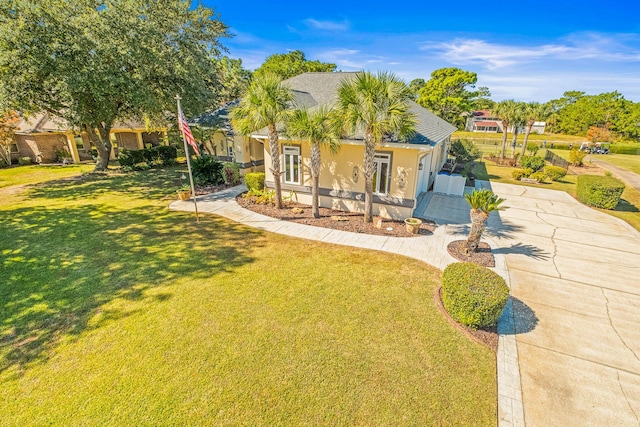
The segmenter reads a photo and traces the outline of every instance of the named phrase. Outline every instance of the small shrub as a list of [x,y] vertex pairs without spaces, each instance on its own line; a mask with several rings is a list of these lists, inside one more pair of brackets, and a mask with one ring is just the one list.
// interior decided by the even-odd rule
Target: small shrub
[[545,166],[546,162],[543,157],[533,156],[523,156],[520,162],[520,167],[527,169],[531,169],[535,172],[541,169]]
[[543,168],[544,173],[550,180],[554,181],[558,181],[566,176],[567,172],[567,170],[561,167],[549,165]]
[[238,164],[234,162],[226,162],[223,164],[224,170],[224,174],[225,184],[230,185],[236,185],[240,183],[240,169]]
[[516,180],[519,180],[524,177],[528,177],[534,172],[532,169],[528,168],[522,168],[520,169],[516,169],[512,171],[512,178]]
[[544,171],[540,170],[533,173],[528,177],[531,179],[533,179],[537,181],[538,183],[545,182],[547,178],[547,176]]
[[133,169],[139,171],[149,170],[151,167],[152,166],[148,163],[143,161],[144,162],[136,163],[133,167]]
[[475,328],[487,327],[496,324],[508,300],[509,290],[503,278],[488,268],[467,262],[450,264],[443,272],[442,291],[442,298],[445,309],[454,319],[463,324]]
[[250,197],[255,197],[255,204],[274,204],[275,200],[275,191],[266,189],[258,190],[249,190],[244,196],[245,198]]
[[223,169],[223,165],[214,157],[206,155],[202,155],[192,160],[191,165],[194,178],[199,184],[206,185],[219,185],[224,183]]
[[574,166],[583,166],[584,162],[584,158],[585,158],[587,154],[585,151],[581,151],[576,148],[572,148],[569,154],[569,159],[570,163]]
[[24,156],[26,157],[20,157],[18,160],[18,164],[21,165],[30,165],[32,164],[32,160],[30,157]]
[[463,139],[457,139],[452,142],[449,151],[449,155],[454,158],[456,163],[461,164],[472,164],[478,159],[482,156],[482,152],[471,140]]
[[254,172],[245,174],[245,182],[247,187],[249,191],[260,191],[264,189],[265,185],[265,172]]
[[526,151],[530,153],[530,156],[536,156],[537,153],[539,149],[539,147],[537,143],[527,143],[526,150]]
[[615,209],[618,203],[625,186],[622,182],[615,178],[606,176],[584,175],[579,175],[577,182],[577,196],[580,201],[587,205],[605,209]]
[[133,168],[137,164],[145,162],[144,153],[143,155],[143,150],[133,150],[123,149],[119,151],[118,159],[120,166]]
[[168,166],[174,165],[177,161],[177,151],[176,147],[172,146],[158,146],[153,148],[157,153],[157,158],[161,161],[163,165]]

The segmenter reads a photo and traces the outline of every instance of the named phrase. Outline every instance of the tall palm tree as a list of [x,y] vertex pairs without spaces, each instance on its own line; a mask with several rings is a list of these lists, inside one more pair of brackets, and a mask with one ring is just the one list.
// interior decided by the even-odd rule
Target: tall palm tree
[[304,139],[309,142],[311,149],[311,161],[310,166],[312,181],[312,209],[314,217],[319,218],[319,179],[321,163],[321,145],[326,144],[331,152],[336,153],[340,147],[340,143],[338,138],[339,132],[336,128],[334,117],[334,112],[326,106],[322,106],[312,110],[305,108],[295,110],[288,119],[286,133],[290,136]]
[[361,72],[351,79],[344,81],[338,89],[337,107],[339,119],[344,130],[352,135],[363,132],[365,148],[364,156],[363,173],[365,181],[365,205],[364,222],[372,222],[373,194],[373,182],[375,151],[376,146],[387,136],[395,136],[401,139],[406,139],[415,133],[416,119],[409,109],[409,102],[412,96],[405,83],[392,73],[382,72],[375,74],[368,72]]
[[512,153],[511,157],[515,159],[515,152],[517,144],[517,137],[519,133],[520,128],[526,125],[527,120],[526,115],[527,104],[523,102],[516,102],[514,106],[513,113],[511,120],[511,126],[513,130],[512,137]]
[[272,163],[271,170],[274,177],[275,197],[276,208],[283,208],[282,197],[279,146],[279,132],[276,126],[285,122],[290,113],[291,104],[294,98],[292,91],[282,84],[282,79],[277,74],[267,73],[254,77],[239,104],[232,112],[233,126],[243,134],[247,135],[264,127],[268,128],[270,154]]
[[516,101],[511,99],[509,100],[504,100],[498,103],[493,111],[494,115],[500,119],[502,123],[502,133],[503,131],[502,142],[501,157],[504,159],[506,156],[506,145],[508,129],[511,124],[511,121],[515,114],[516,108]]
[[487,189],[475,190],[471,193],[465,193],[465,198],[471,207],[470,214],[472,225],[466,244],[466,253],[469,254],[476,251],[479,245],[481,237],[484,232],[486,223],[491,212],[504,209],[499,206],[505,200],[500,198],[490,190]]
[[525,112],[526,126],[524,140],[521,153],[521,157],[525,156],[526,149],[528,142],[529,136],[531,132],[533,126],[537,120],[543,119],[547,116],[548,112],[548,108],[545,104],[541,104],[537,102],[530,102],[526,104]]

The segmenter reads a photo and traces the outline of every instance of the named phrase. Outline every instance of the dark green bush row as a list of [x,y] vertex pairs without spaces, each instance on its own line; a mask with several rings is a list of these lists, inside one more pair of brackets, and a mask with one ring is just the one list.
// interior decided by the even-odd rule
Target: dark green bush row
[[177,149],[173,146],[157,146],[146,149],[138,150],[132,150],[122,149],[119,154],[118,159],[119,163],[123,167],[135,168],[136,164],[146,163],[150,165],[155,163],[164,165],[166,166],[175,164],[177,157]]
[[245,182],[247,187],[249,191],[262,191],[265,186],[265,172],[254,172],[245,174]]
[[587,205],[605,209],[614,209],[617,205],[625,186],[622,182],[615,178],[609,176],[579,175],[577,181],[577,196],[580,201]]
[[543,157],[535,156],[523,156],[520,160],[520,166],[525,169],[531,169],[535,172],[541,169],[545,166],[546,162]]
[[467,262],[450,264],[443,272],[442,293],[442,298],[445,309],[454,319],[463,324],[475,328],[487,327],[496,324],[508,300],[509,290],[503,278],[488,268]]

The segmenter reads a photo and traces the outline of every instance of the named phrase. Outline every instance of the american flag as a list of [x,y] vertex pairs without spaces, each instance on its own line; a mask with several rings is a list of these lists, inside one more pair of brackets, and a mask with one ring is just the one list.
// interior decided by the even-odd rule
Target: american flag
[[200,155],[197,145],[186,119],[181,109],[179,110],[178,118],[179,126],[185,138],[187,143],[192,147],[196,155]]

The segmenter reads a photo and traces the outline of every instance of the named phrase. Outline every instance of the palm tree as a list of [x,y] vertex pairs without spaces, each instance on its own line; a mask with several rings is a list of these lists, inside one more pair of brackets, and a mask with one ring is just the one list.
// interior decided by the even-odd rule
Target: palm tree
[[247,135],[264,127],[268,128],[270,154],[272,163],[271,170],[274,177],[275,197],[276,208],[283,208],[282,199],[280,162],[279,149],[279,133],[277,125],[285,122],[290,113],[289,109],[294,98],[292,91],[282,84],[282,80],[277,74],[267,73],[254,77],[239,104],[232,112],[233,126],[243,134]]
[[528,142],[529,136],[531,132],[533,126],[537,120],[540,120],[546,117],[548,113],[548,109],[545,104],[541,104],[537,102],[531,102],[526,104],[525,114],[526,122],[526,127],[524,140],[521,153],[521,157],[525,156],[526,149]]
[[465,193],[465,198],[471,207],[470,214],[472,225],[466,244],[466,253],[469,254],[476,251],[479,245],[483,233],[485,229],[486,222],[491,212],[504,209],[499,206],[505,200],[500,198],[490,190],[487,189],[475,190],[471,193]]
[[340,145],[333,115],[333,110],[325,106],[320,107],[312,110],[306,108],[295,110],[288,120],[286,133],[290,136],[301,138],[308,140],[311,148],[311,162],[310,166],[312,179],[312,209],[314,217],[319,218],[319,179],[321,163],[321,144],[327,144],[330,151],[334,153],[338,151]]
[[360,72],[352,79],[344,81],[338,89],[338,97],[337,104],[338,116],[344,130],[353,135],[363,132],[365,148],[364,156],[363,173],[365,181],[365,205],[364,222],[372,222],[373,192],[373,182],[375,151],[376,146],[381,143],[384,137],[394,136],[400,139],[406,139],[415,133],[416,117],[409,111],[409,102],[412,96],[405,83],[392,73],[380,72],[375,75],[369,72]]
[[504,159],[506,155],[506,147],[507,135],[508,129],[511,124],[511,121],[515,114],[516,108],[516,102],[513,100],[503,100],[497,104],[493,112],[500,119],[502,123],[502,132],[503,130],[502,142],[501,157]]
[[526,115],[527,104],[523,102],[516,102],[514,106],[513,113],[511,120],[511,126],[513,130],[512,145],[512,155],[511,157],[515,159],[515,152],[517,144],[517,137],[519,133],[520,128],[526,125],[527,120]]

